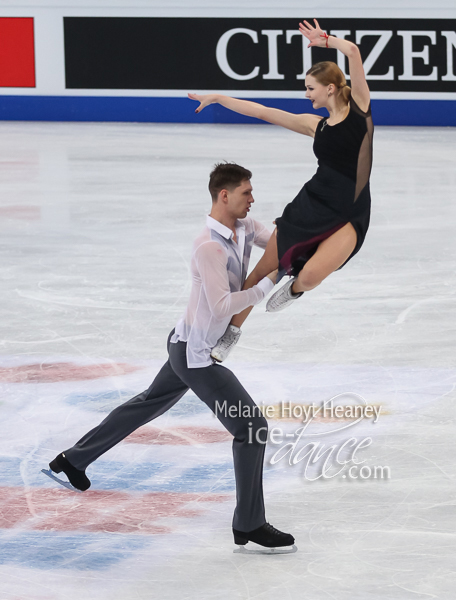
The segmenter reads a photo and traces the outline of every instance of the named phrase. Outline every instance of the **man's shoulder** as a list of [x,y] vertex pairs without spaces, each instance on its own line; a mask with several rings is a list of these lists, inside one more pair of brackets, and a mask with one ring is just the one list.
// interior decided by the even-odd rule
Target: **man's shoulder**
[[209,245],[217,244],[220,246],[224,247],[223,238],[213,230],[206,225],[198,236],[194,241],[193,246],[193,254],[195,254],[198,250],[204,246]]
[[264,225],[260,222],[252,218],[252,217],[248,215],[244,218],[239,220],[244,226],[246,231],[246,234],[250,233],[264,229]]

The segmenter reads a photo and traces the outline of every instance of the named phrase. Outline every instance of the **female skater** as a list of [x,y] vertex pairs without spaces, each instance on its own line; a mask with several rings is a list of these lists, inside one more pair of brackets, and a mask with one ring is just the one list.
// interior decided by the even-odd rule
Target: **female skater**
[[[351,88],[347,86],[343,73],[335,63],[327,61],[314,64],[306,75],[306,98],[310,99],[315,109],[326,108],[330,116],[325,118],[309,114],[295,114],[216,94],[205,95],[189,94],[189,98],[201,102],[195,112],[200,112],[207,105],[217,103],[243,115],[252,116],[314,138],[313,148],[318,160],[318,171],[303,187],[294,200],[286,206],[282,216],[276,219],[276,229],[270,240],[263,256],[247,279],[243,289],[248,289],[273,270],[279,268],[279,278],[285,274],[293,277],[269,299],[266,309],[270,312],[281,310],[305,292],[313,289],[332,273],[346,264],[361,248],[369,225],[370,209],[369,177],[371,172],[373,127],[370,108],[370,95],[359,50],[354,43],[325,34],[314,18],[315,27],[306,21],[299,25],[300,32],[309,40],[309,45],[337,49],[348,57]],[[225,359],[240,337],[240,327],[253,307],[249,308],[234,316],[226,332],[210,355],[220,362]]]

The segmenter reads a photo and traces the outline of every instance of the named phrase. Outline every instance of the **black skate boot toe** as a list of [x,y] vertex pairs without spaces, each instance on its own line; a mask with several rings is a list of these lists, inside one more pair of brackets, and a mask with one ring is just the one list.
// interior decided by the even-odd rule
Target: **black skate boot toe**
[[49,464],[50,469],[55,473],[64,472],[72,486],[78,490],[85,491],[90,487],[91,483],[84,471],[76,469],[68,460],[62,452],[51,462]]

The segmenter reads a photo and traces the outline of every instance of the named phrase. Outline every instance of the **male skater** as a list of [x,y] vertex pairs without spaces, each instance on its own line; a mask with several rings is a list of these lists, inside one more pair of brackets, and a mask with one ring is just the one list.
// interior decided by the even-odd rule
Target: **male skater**
[[[254,200],[252,195],[251,172],[236,164],[217,164],[210,175],[209,188],[212,199],[212,208],[204,229],[194,243],[191,262],[192,286],[189,302],[185,312],[168,338],[168,360],[148,389],[112,411],[99,426],[90,431],[72,447],[58,455],[49,465],[51,470],[43,472],[68,487],[52,473],[64,472],[74,488],[84,492],[91,484],[84,471],[92,462],[139,427],[167,411],[191,388],[198,397],[206,403],[233,437],[233,453],[236,487],[236,506],[233,519],[234,542],[243,550],[249,540],[274,552],[288,552],[296,550],[293,536],[279,531],[266,522],[262,486],[262,476],[265,445],[267,437],[267,422],[252,399],[231,371],[220,365],[214,364],[210,356],[211,350],[226,329],[233,315],[252,305],[259,303],[274,287],[277,271],[270,274],[248,290],[241,291],[247,272],[252,244],[265,248],[271,234],[261,224],[246,216]],[[216,410],[216,401],[226,410]]]

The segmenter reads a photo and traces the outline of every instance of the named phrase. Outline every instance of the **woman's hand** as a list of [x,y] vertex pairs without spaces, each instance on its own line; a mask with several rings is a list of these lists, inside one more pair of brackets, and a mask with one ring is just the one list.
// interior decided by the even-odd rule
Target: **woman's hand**
[[299,24],[299,30],[310,42],[307,47],[317,46],[322,47],[327,47],[327,35],[320,27],[317,20],[314,18],[315,28],[309,22],[305,20]]
[[200,95],[193,93],[188,93],[188,98],[201,103],[195,111],[195,113],[201,112],[205,107],[213,103],[217,103],[217,95],[213,94],[205,95]]
[[299,24],[299,30],[310,42],[308,46],[328,47],[340,51],[348,58],[349,68],[349,75],[351,91],[351,95],[358,106],[363,112],[367,112],[370,105],[370,94],[368,85],[365,76],[363,64],[360,52],[357,45],[348,40],[331,36],[327,36],[321,29],[316,19],[314,19],[315,27],[312,27],[306,20]]

